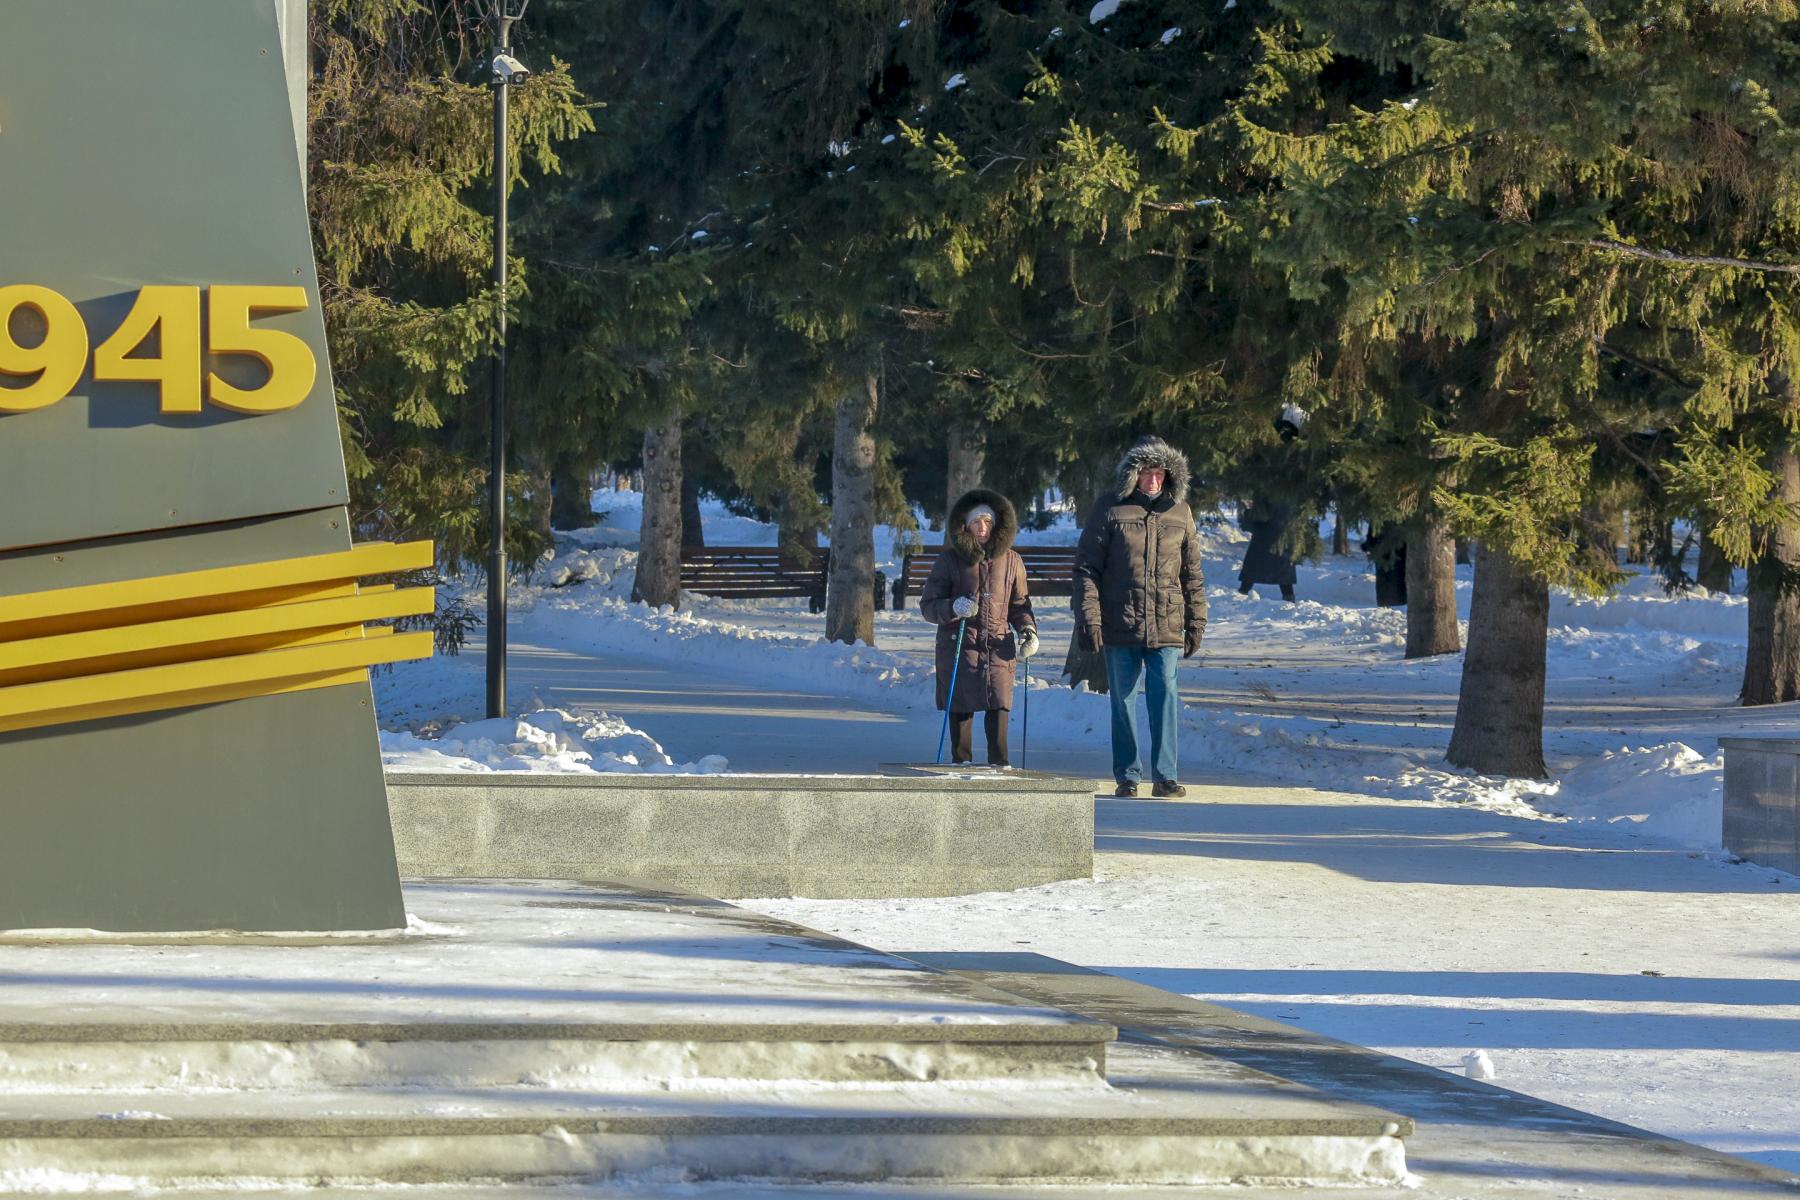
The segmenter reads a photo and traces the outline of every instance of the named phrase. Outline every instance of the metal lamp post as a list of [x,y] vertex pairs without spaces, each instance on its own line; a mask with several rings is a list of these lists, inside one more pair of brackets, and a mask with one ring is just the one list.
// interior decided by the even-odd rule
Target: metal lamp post
[[507,296],[508,93],[511,86],[522,83],[531,74],[510,54],[510,33],[513,23],[522,17],[528,0],[518,0],[516,11],[508,0],[495,0],[496,43],[491,63],[494,104],[494,207],[493,276],[497,301],[490,412],[490,543],[488,559],[486,666],[486,709],[489,719],[506,715],[507,621],[505,527],[506,504],[505,489],[506,448],[505,443]]

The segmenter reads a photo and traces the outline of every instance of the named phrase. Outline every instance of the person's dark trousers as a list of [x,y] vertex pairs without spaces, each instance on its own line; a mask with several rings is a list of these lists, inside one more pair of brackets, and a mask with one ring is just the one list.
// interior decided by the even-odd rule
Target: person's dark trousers
[[1152,774],[1156,782],[1178,782],[1178,718],[1179,701],[1176,678],[1180,647],[1107,646],[1105,652],[1112,716],[1112,750],[1114,779],[1118,783],[1139,783],[1143,777],[1135,715],[1135,701],[1141,687],[1145,690],[1149,715]]
[[[984,724],[989,765],[1003,766],[1009,763],[1007,740],[1009,712],[997,709],[984,711]],[[951,762],[966,763],[973,760],[972,747],[973,713],[950,713]]]

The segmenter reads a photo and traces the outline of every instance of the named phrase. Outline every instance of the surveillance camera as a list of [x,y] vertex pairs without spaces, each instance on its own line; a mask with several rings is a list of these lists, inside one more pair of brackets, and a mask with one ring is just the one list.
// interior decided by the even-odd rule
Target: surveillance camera
[[509,85],[523,84],[533,73],[510,54],[500,53],[495,55],[492,61],[492,70],[495,78]]

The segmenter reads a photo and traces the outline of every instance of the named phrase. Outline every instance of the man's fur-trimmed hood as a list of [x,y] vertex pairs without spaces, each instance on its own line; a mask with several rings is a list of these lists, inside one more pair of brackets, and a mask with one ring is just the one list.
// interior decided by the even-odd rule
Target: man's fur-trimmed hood
[[[1018,530],[1016,510],[1010,501],[997,492],[983,488],[976,488],[964,494],[952,508],[946,525],[947,541],[964,561],[972,564],[1002,557],[1011,549]],[[986,545],[976,541],[966,528],[967,515],[982,504],[990,507],[995,513],[994,528]]]
[[1117,469],[1117,499],[1126,500],[1137,490],[1140,471],[1146,467],[1161,467],[1167,471],[1168,476],[1164,489],[1174,503],[1184,503],[1187,498],[1190,480],[1190,470],[1187,456],[1159,437],[1147,435],[1138,439],[1122,456]]

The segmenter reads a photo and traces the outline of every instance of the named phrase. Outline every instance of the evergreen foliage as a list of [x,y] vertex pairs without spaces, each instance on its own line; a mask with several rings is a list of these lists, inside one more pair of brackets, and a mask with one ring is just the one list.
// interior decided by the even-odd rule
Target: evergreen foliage
[[[497,298],[490,287],[491,223],[482,206],[492,173],[491,92],[476,82],[487,38],[475,0],[313,0],[309,17],[313,78],[309,99],[309,193],[324,312],[332,347],[356,522],[381,536],[431,536],[448,562],[477,560],[484,536],[480,502],[485,488],[485,394],[471,394],[470,374],[490,347]],[[511,127],[515,182],[559,169],[558,146],[593,127],[564,63],[551,62],[517,93]],[[525,262],[513,264],[521,291],[528,285]]]
[[[991,480],[1025,498],[1050,482],[1085,502],[1134,434],[1159,432],[1191,452],[1201,503],[1265,495],[1312,517],[1333,497],[1357,516],[1476,539],[1519,596],[1553,585],[1600,593],[1618,584],[1622,512],[1676,586],[1686,584],[1670,524],[1692,519],[1719,554],[1750,564],[1767,656],[1788,655],[1800,689],[1800,627],[1768,606],[1800,580],[1797,477],[1800,152],[1792,55],[1800,12],[1793,0],[1235,0],[833,0],[538,0],[517,41],[539,71],[515,106],[519,182],[535,181],[516,219],[520,489],[637,453],[644,429],[679,414],[712,485],[777,518],[796,552],[826,526],[835,413],[874,379],[876,519],[909,523],[912,499],[939,508],[949,427],[985,429]],[[313,205],[359,509],[366,522],[431,531],[458,558],[479,546],[484,429],[468,379],[487,348],[487,91],[470,81],[486,41],[473,0],[314,0]],[[1290,404],[1310,414],[1298,438],[1279,437],[1275,418]]]

